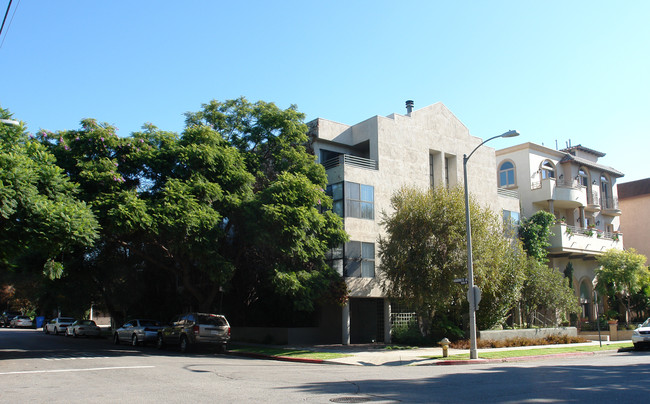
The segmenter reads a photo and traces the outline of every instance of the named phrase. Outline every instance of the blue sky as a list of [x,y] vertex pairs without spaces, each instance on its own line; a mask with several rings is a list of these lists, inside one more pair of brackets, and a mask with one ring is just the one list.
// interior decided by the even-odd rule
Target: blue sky
[[[522,134],[519,138],[494,140],[489,146],[500,148],[527,141],[563,148],[568,141],[607,153],[600,161],[625,173],[624,182],[650,177],[646,160],[650,145],[650,2],[646,1],[380,1],[164,1],[46,1],[14,0],[0,42],[1,106],[12,110],[15,118],[27,122],[30,131],[77,129],[82,118],[93,118],[116,125],[121,135],[128,135],[149,121],[162,129],[181,132],[184,122],[183,112],[199,110],[202,103],[245,96],[252,101],[273,101],[283,109],[295,103],[308,120],[320,117],[352,125],[373,116],[405,112],[404,100],[414,99],[416,109],[441,101],[477,136],[484,139],[517,128]],[[9,0],[0,0],[3,16]]]

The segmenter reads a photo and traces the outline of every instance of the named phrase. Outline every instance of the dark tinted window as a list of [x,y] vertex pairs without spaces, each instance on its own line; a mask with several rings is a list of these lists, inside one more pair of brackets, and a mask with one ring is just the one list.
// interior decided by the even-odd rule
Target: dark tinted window
[[225,320],[223,317],[212,315],[199,315],[199,320],[200,324],[219,326],[225,326],[227,325]]

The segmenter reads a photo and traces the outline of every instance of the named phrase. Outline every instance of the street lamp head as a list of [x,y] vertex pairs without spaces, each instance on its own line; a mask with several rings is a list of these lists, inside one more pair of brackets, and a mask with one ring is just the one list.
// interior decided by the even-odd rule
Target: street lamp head
[[20,122],[15,120],[9,119],[0,119],[0,123],[10,125],[20,126]]
[[500,137],[505,138],[509,138],[518,136],[521,134],[516,130],[509,130],[501,135]]

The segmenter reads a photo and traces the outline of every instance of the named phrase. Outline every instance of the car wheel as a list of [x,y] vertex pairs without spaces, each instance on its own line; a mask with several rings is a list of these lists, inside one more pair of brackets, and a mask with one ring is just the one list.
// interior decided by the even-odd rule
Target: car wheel
[[131,340],[131,345],[135,347],[139,345],[139,343],[138,338],[136,334],[133,334]]
[[220,344],[217,349],[217,352],[221,354],[226,353],[227,351],[227,346],[224,342],[224,344]]
[[46,326],[44,326],[43,329],[45,334],[49,334],[49,332]]
[[76,338],[78,337],[78,335],[76,331],[77,330],[73,330],[73,337]]
[[57,327],[55,325],[54,330],[54,335],[58,335],[59,333],[59,331]]
[[163,349],[165,345],[164,343],[162,334],[158,334],[156,344],[157,349]]
[[115,333],[114,336],[113,340],[114,344],[115,345],[119,345],[120,341],[119,342],[119,337],[117,333]]
[[180,351],[183,353],[187,353],[189,350],[190,346],[186,336],[184,335],[182,335],[180,339]]

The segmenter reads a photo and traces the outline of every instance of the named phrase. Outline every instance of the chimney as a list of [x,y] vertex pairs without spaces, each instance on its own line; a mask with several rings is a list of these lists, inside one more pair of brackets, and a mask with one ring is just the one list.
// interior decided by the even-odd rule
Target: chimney
[[414,101],[412,100],[408,100],[406,101],[406,105],[407,115],[411,116],[410,115],[413,109],[414,103]]

